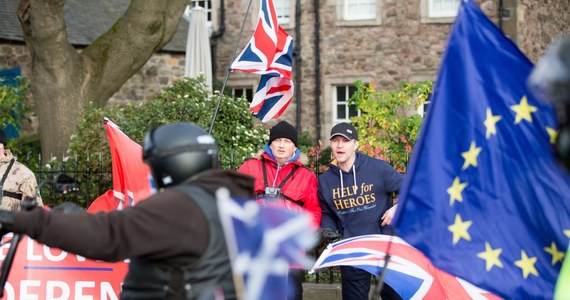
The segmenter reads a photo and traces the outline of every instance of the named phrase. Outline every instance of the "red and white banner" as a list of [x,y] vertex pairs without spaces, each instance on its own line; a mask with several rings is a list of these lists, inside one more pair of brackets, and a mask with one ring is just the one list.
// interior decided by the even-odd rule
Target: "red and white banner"
[[142,147],[131,139],[124,133],[120,129],[117,125],[107,118],[104,118],[103,122],[107,133],[112,160],[113,184],[113,191],[109,191],[94,200],[87,211],[93,213],[100,211],[109,211],[135,205],[137,203],[149,197],[154,191],[150,180],[151,176],[150,169],[142,160]]
[[[23,236],[20,243],[5,287],[3,299],[11,300],[22,299],[30,300],[34,299],[57,300],[77,299],[90,300],[106,300],[119,299],[122,282],[128,270],[128,262],[108,263],[86,259],[83,257],[37,243],[27,236]],[[6,257],[9,247],[9,243],[0,248],[0,260],[3,261]],[[13,234],[7,234],[2,239],[3,243],[11,239]]]

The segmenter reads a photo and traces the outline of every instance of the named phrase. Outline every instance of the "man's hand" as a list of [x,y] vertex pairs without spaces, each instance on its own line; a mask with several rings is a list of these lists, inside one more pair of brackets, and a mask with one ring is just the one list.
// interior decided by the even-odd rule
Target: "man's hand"
[[391,224],[397,208],[397,204],[396,204],[385,212],[381,219],[382,220],[381,225],[382,226],[391,225]]
[[320,228],[318,231],[320,242],[319,244],[327,244],[332,243],[341,239],[341,235],[337,232],[329,228]]
[[12,232],[14,223],[15,215],[13,212],[4,210],[0,210],[0,237],[10,232]]

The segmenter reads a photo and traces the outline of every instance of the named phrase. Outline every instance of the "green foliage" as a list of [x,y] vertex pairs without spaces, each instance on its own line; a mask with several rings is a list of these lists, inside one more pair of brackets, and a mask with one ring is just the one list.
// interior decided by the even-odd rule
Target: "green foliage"
[[348,102],[362,111],[361,116],[352,118],[351,121],[359,133],[360,141],[360,150],[368,155],[386,160],[400,172],[404,172],[413,146],[417,139],[423,117],[416,113],[418,107],[428,99],[432,89],[432,82],[426,81],[413,83],[401,82],[399,90],[390,91],[384,90],[377,90],[373,84],[365,85],[359,80],[356,84],[357,90]]
[[21,84],[19,86],[3,85],[0,77],[0,126],[12,125],[16,128],[18,128],[22,119],[28,119],[33,110],[30,105],[26,104],[28,89],[28,83],[20,76],[17,81]]
[[[106,134],[104,128],[101,124],[103,117],[107,117],[119,126],[121,130],[137,143],[142,144],[144,135],[150,128],[168,123],[184,121],[193,122],[199,125],[207,131],[210,127],[211,121],[219,96],[217,91],[211,97],[208,93],[204,78],[183,78],[164,90],[153,99],[138,105],[129,104],[123,107],[110,107],[100,108],[90,104],[86,109],[86,115],[78,126],[70,145],[70,153],[103,153],[105,165],[110,167],[110,156]],[[254,155],[268,137],[267,130],[260,124],[256,123],[248,109],[249,103],[244,99],[235,99],[224,95],[222,99],[212,133],[219,145],[221,161],[224,168],[234,168],[238,166],[246,159]]]
[[314,138],[310,136],[308,132],[302,131],[299,137],[299,143],[298,147],[300,151],[308,157],[308,161],[305,166],[310,169],[317,173],[321,173],[326,169],[328,165],[331,161],[331,151],[330,147],[322,148],[322,142],[319,140],[317,145],[315,147]]
[[[87,106],[83,118],[76,128],[70,144],[67,157],[40,158],[39,140],[37,135],[21,137],[12,141],[14,154],[31,169],[39,173],[38,182],[56,179],[60,173],[75,174],[80,193],[62,195],[46,184],[41,190],[45,205],[53,206],[65,201],[70,201],[86,207],[97,197],[107,190],[112,188],[111,157],[107,136],[102,121],[105,116],[119,126],[123,132],[136,142],[142,144],[145,133],[152,127],[174,122],[187,121],[196,123],[207,131],[210,125],[213,113],[218,100],[219,92],[209,96],[204,78],[185,78],[176,82],[171,86],[162,90],[156,97],[142,104],[128,104],[124,106],[116,106],[100,107],[92,103]],[[222,167],[236,169],[246,159],[252,157],[263,145],[268,138],[268,131],[256,121],[248,109],[249,104],[245,98],[239,99],[223,96],[212,133],[218,143]]]

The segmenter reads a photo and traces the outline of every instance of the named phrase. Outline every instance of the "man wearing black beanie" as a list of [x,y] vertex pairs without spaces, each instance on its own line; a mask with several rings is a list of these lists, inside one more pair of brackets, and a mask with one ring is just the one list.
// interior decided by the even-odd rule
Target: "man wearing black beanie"
[[298,144],[298,140],[296,128],[290,124],[286,121],[282,121],[273,126],[270,130],[270,137],[268,143],[271,144],[275,139],[280,138],[285,138],[290,140],[297,148]]
[[11,151],[5,148],[8,140],[4,131],[0,127],[0,209],[6,210],[17,211],[21,210],[21,201],[26,197],[34,197],[38,200],[38,205],[43,205],[41,198],[37,193],[37,182],[34,173],[24,165],[17,161],[15,157],[12,155]]
[[[321,209],[319,205],[317,193],[317,179],[315,174],[310,170],[302,165],[308,162],[307,155],[302,155],[298,148],[298,137],[296,128],[285,121],[281,121],[271,128],[268,142],[255,158],[248,160],[239,168],[239,172],[255,177],[254,193],[260,202],[268,204],[275,203],[295,211],[302,211],[312,216],[314,229],[318,229],[321,218]],[[291,266],[288,277],[289,285],[292,289],[288,299],[301,300],[303,291],[302,284],[304,280],[304,271],[302,266]]]

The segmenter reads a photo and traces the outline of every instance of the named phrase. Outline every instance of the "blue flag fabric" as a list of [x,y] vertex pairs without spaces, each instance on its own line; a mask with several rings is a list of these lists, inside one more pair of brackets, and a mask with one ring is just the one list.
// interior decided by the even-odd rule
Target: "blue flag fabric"
[[316,243],[316,235],[312,227],[312,218],[307,214],[290,211],[283,207],[275,205],[265,206],[253,201],[246,201],[230,198],[228,190],[220,189],[216,193],[219,215],[222,223],[231,260],[236,288],[241,299],[255,300],[270,299],[286,299],[291,290],[291,286],[287,281],[289,266],[302,267],[311,267],[313,260],[305,256],[305,250],[310,249]]
[[435,85],[431,104],[400,193],[401,202],[394,221],[398,235],[428,256],[436,266],[476,285],[506,298],[529,299],[552,299],[555,284],[570,236],[570,181],[566,173],[559,168],[551,149],[556,133],[555,113],[552,107],[532,97],[526,87],[526,80],[533,66],[511,41],[506,38],[472,1],[463,1],[453,26]]

